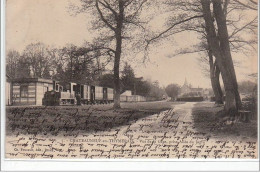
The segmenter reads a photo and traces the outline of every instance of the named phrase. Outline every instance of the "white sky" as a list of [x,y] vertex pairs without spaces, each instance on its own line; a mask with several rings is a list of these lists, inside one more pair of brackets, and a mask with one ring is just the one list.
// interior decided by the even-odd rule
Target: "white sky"
[[[6,50],[14,49],[21,52],[28,44],[39,42],[39,41],[51,46],[60,47],[65,46],[68,42],[79,46],[83,44],[85,40],[91,40],[93,34],[89,30],[90,16],[81,14],[75,17],[70,15],[67,8],[69,4],[69,0],[8,0],[6,3]],[[201,66],[198,62],[199,54],[191,54],[169,58],[168,56],[172,54],[172,50],[189,44],[196,41],[196,37],[190,33],[178,34],[173,40],[163,42],[160,46],[153,47],[152,51],[150,54],[150,61],[144,65],[141,63],[131,63],[136,72],[137,76],[142,76],[154,80],[158,80],[161,85],[165,86],[171,83],[183,84],[186,76],[188,81],[195,87],[210,87],[210,80],[202,73]],[[249,79],[245,76],[248,74],[257,72],[257,57],[255,52],[255,56],[249,56],[233,55],[233,58],[240,62],[239,67],[236,67],[237,77],[239,81]]]

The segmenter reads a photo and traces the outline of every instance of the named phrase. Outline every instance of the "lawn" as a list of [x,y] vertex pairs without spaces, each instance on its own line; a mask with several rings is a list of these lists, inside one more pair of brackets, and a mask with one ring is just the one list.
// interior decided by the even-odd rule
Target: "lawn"
[[[211,107],[215,104],[207,103],[192,103],[168,102],[127,103],[122,103],[122,109],[113,110],[111,105],[75,106],[41,107],[8,107],[6,116],[7,124],[7,132],[5,144],[5,154],[6,158],[45,159],[104,159],[155,158],[160,159],[173,158],[177,159],[188,158],[257,158],[257,142],[254,140],[248,140],[244,141],[238,140],[232,141],[228,139],[214,137],[215,131],[210,132],[210,128],[214,122],[214,112],[221,108]],[[211,125],[207,128],[203,125]],[[202,131],[198,131],[200,126]]]
[[233,121],[235,122],[227,121],[227,120],[223,115],[222,111],[224,106],[216,105],[213,103],[205,103],[201,102],[203,103],[196,103],[192,111],[193,118],[195,127],[198,131],[202,131],[208,133],[212,136],[214,136],[220,138],[232,139],[243,140],[251,139],[252,140],[256,140],[257,138],[257,120],[253,119],[251,119],[251,121],[247,123],[239,121]]
[[122,109],[114,110],[112,108],[112,104],[104,105],[95,105],[73,106],[40,107],[7,107],[6,112],[6,135],[25,134],[41,134],[46,135],[48,134],[56,136],[60,134],[65,135],[71,135],[81,133],[85,133],[89,131],[105,131],[112,128],[120,126],[125,125],[133,121],[155,114],[164,110],[171,109],[173,104],[181,104],[170,102],[163,101],[159,102],[153,102],[131,103],[121,103]]

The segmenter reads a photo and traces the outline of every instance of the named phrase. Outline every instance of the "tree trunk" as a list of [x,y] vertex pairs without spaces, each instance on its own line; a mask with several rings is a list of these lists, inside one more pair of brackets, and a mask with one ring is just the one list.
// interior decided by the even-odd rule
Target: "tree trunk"
[[220,86],[219,77],[220,72],[216,64],[214,64],[213,59],[212,51],[210,49],[208,52],[210,68],[210,75],[211,83],[215,98],[215,103],[218,104],[223,104],[223,99],[222,101],[223,94]]
[[235,95],[237,109],[241,108],[241,99],[238,90],[238,86],[237,82],[236,75],[231,54],[229,43],[229,37],[226,22],[226,17],[222,8],[221,4],[221,0],[213,0],[213,10],[216,20],[218,28],[218,35],[220,43],[220,46],[223,51],[226,60],[227,70],[229,70],[232,77],[232,79]]
[[[213,22],[213,18],[211,14],[210,5],[210,1],[206,0],[201,0],[201,1],[205,23],[205,27],[207,35],[207,40],[214,56],[215,56],[217,64],[222,75],[224,86],[226,92],[225,109],[226,113],[230,116],[235,116],[238,106],[237,108],[236,97],[236,88],[234,85],[234,81],[233,77],[234,77],[229,69],[235,67],[230,67],[230,63],[226,63],[229,61],[227,59],[231,57],[227,56],[226,55],[226,54],[220,45],[220,43],[219,39],[216,34],[216,30]],[[217,29],[219,30],[217,31],[221,32],[222,27],[221,27]],[[226,25],[226,23],[221,23],[222,25]],[[222,11],[219,11],[215,13],[219,13]]]
[[113,107],[116,109],[120,108],[120,85],[119,70],[120,61],[120,57],[119,53],[116,52],[115,56],[114,65],[114,103]]
[[119,70],[120,62],[122,47],[122,33],[123,19],[124,15],[123,17],[124,10],[123,3],[122,1],[119,1],[119,15],[117,19],[117,25],[115,33],[116,37],[116,48],[114,64],[114,103],[113,108],[115,109],[119,109],[120,107],[120,85]]
[[217,91],[218,95],[219,93],[219,98],[216,103],[221,104],[223,104],[223,94],[220,84],[220,71],[217,65],[215,67],[214,81]]

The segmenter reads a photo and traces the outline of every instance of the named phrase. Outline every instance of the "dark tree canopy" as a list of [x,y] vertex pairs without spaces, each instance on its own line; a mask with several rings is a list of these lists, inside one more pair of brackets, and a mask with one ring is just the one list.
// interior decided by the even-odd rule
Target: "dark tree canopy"
[[169,97],[171,97],[171,98],[173,101],[176,97],[177,99],[178,93],[179,95],[180,86],[176,84],[169,84],[165,89],[166,92]]

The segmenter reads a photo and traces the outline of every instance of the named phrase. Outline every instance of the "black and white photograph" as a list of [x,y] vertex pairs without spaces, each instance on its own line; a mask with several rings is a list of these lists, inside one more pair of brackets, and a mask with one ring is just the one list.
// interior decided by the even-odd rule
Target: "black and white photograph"
[[45,161],[54,161],[79,160],[87,162],[93,160],[111,161],[152,160],[199,161],[218,161],[222,160],[241,161],[259,161],[258,138],[258,0],[4,0],[5,17],[4,52],[1,56],[3,93],[1,102],[3,110],[1,115],[4,132],[2,154],[6,160]]

